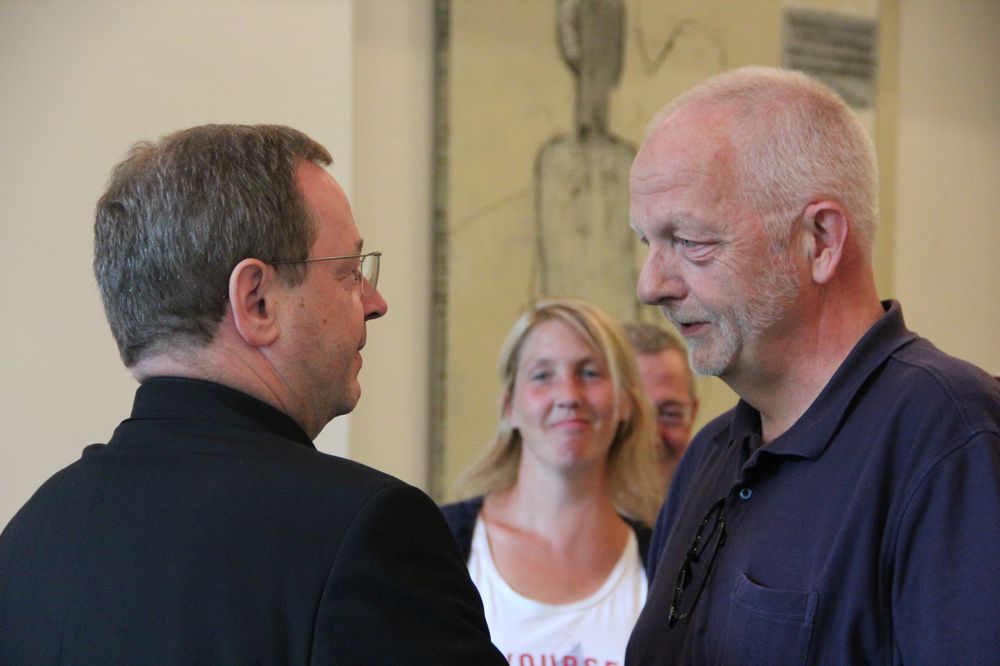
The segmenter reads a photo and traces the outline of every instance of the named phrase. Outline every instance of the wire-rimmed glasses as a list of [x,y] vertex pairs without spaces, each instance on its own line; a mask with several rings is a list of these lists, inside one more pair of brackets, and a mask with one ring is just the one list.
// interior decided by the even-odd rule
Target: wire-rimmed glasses
[[[704,517],[697,531],[676,579],[669,614],[668,625],[671,629],[678,621],[687,622],[706,586],[719,551],[725,544],[726,537],[725,526],[725,497],[712,505]],[[682,603],[693,576],[695,565],[700,563],[707,549],[715,545],[694,596],[688,608],[682,612]],[[706,534],[706,530],[711,523],[711,531]]]
[[362,291],[366,296],[374,293],[377,288],[380,268],[380,259],[382,254],[379,250],[363,254],[345,255],[289,260],[271,261],[272,265],[296,264],[349,259],[359,259],[359,265],[355,272],[356,279],[361,285]]

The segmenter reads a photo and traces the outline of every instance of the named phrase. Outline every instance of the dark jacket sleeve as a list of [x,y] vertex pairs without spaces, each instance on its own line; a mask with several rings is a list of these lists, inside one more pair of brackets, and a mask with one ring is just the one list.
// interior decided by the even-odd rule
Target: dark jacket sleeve
[[507,665],[507,661],[491,643],[480,598],[439,509],[422,491],[404,484],[393,484],[376,493],[362,508],[348,532],[332,567],[318,613],[312,663],[362,664]]

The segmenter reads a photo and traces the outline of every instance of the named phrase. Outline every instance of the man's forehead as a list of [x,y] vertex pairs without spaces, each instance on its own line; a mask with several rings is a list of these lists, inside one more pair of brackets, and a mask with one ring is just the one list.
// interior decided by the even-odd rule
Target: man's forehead
[[685,353],[677,349],[666,348],[650,354],[642,353],[636,355],[637,365],[644,382],[653,384],[659,390],[669,389],[674,392],[685,397],[693,394],[693,378],[691,373],[688,369]]
[[707,127],[701,124],[685,123],[681,125],[664,125],[649,135],[639,150],[630,172],[630,184],[635,191],[645,191],[657,185],[663,185],[665,180],[683,181],[702,177],[706,174],[717,170],[720,165],[731,163],[734,153],[733,143],[728,133],[716,127]]
[[640,361],[647,360],[649,367],[656,367],[664,371],[677,372],[682,372],[686,371],[686,356],[684,352],[678,349],[670,348],[665,348],[651,353],[640,353],[636,356]]
[[[317,233],[314,244],[316,251],[327,254],[345,254],[360,253],[362,245],[361,235],[354,221],[349,201],[342,188],[333,176],[320,165],[307,161],[303,161],[297,165],[295,172],[297,185],[310,215],[316,225]],[[332,242],[336,247],[329,246]]]
[[704,212],[705,207],[716,208],[726,200],[735,185],[736,151],[727,134],[707,130],[696,134],[669,132],[656,136],[652,136],[637,157],[630,175],[631,215],[641,220],[666,217],[677,218],[698,217],[698,211]]

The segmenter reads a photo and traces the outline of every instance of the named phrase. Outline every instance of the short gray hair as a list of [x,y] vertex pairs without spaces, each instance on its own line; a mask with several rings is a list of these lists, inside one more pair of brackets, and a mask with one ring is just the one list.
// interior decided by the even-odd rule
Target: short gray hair
[[712,77],[673,101],[661,111],[651,125],[652,133],[669,117],[679,112],[721,108],[729,114],[731,135],[737,152],[736,172],[744,202],[761,216],[772,241],[782,246],[791,231],[791,223],[809,202],[824,199],[835,200],[844,207],[862,252],[871,259],[878,214],[877,195],[878,183],[877,160],[873,143],[864,128],[842,99],[826,86],[800,72],[764,67],[744,67]]
[[[96,206],[94,269],[108,321],[125,365],[130,367],[143,358],[172,346],[199,346],[211,341],[225,310],[230,272],[242,259],[254,257],[265,261],[305,258],[317,233],[296,186],[294,172],[298,163],[308,160],[326,166],[332,161],[325,148],[301,132],[284,126],[206,125],[172,133],[156,143],[140,142],[133,146],[125,160],[115,167],[106,190]],[[286,281],[295,285],[304,278],[300,266],[290,266],[281,273]]]

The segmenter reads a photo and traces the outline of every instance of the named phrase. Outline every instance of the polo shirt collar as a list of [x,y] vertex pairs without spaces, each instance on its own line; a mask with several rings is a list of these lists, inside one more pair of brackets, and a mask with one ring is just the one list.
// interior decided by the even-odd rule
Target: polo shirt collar
[[[765,450],[771,454],[795,456],[813,460],[818,459],[828,446],[843,420],[854,397],[873,373],[897,350],[917,338],[916,334],[906,328],[901,307],[897,300],[882,301],[885,312],[861,338],[818,396],[802,416],[784,433],[769,444]],[[716,437],[717,443],[725,445],[746,440],[760,442],[760,416],[758,411],[741,399],[734,410],[729,429],[723,429]]]

